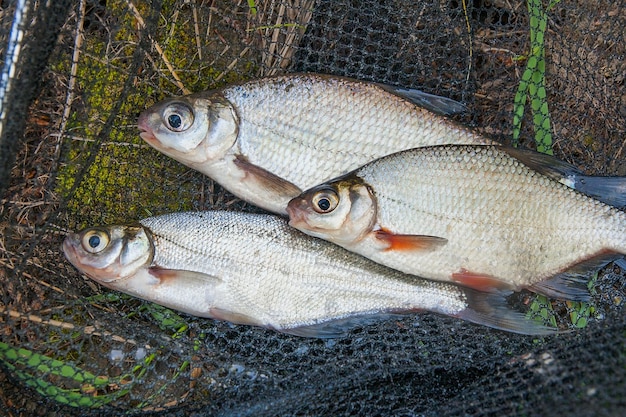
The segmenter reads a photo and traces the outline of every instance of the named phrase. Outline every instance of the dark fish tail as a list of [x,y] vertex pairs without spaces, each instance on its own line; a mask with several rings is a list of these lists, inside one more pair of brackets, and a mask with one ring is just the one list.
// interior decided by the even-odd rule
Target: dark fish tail
[[483,292],[464,287],[463,291],[467,298],[468,307],[457,315],[459,318],[479,324],[509,332],[531,335],[549,335],[557,333],[558,329],[546,326],[535,321],[527,317],[524,313],[514,310],[507,302],[506,296],[511,292]]

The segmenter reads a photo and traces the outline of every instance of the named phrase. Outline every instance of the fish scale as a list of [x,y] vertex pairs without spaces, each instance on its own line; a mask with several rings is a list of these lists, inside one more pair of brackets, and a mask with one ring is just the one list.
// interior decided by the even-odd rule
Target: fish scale
[[[611,254],[626,254],[626,213],[586,196],[540,174],[509,154],[515,151],[493,146],[439,146],[405,151],[379,159],[355,171],[347,176],[312,189],[290,203],[289,210],[292,225],[306,233],[332,241],[375,261],[399,270],[431,279],[463,282],[464,278],[489,280],[514,289],[540,286],[534,290],[549,292],[538,282],[554,277],[598,256]],[[317,213],[312,206],[313,197],[330,189],[340,196],[338,207],[328,213]],[[367,219],[359,221],[353,212],[370,213]],[[425,236],[438,238],[431,247],[425,242]],[[567,295],[568,290],[558,281],[555,286]],[[384,230],[386,235],[375,234],[376,230]]]
[[349,328],[388,314],[422,310],[435,312],[514,332],[536,334],[548,334],[554,331],[528,319],[508,306],[503,294],[488,294],[446,283],[425,280],[382,266],[327,242],[309,237],[289,227],[284,219],[268,215],[233,212],[206,211],[202,212],[176,213],[140,220],[141,226],[115,226],[92,228],[67,236],[63,246],[64,254],[76,268],[107,287],[195,315],[230,321],[235,323],[261,326],[301,336],[332,337],[344,334]]
[[[223,94],[237,110],[240,120],[240,151],[248,157],[250,161],[287,180],[302,189],[306,189],[356,168],[361,164],[405,148],[442,143],[492,143],[492,141],[466,131],[452,129],[452,122],[445,126],[438,123],[429,123],[429,118],[435,118],[434,114],[385,91],[375,84],[359,83],[339,78],[309,76],[300,78],[282,77],[225,89]],[[303,156],[302,160],[294,164],[285,164],[285,159]],[[323,172],[315,161],[325,161]],[[283,107],[289,112],[281,112]]]

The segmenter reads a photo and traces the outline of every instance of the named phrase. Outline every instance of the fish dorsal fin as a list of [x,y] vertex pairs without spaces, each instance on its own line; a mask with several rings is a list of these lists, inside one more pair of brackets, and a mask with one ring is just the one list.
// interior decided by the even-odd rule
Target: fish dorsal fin
[[376,84],[385,90],[401,97],[413,103],[418,106],[437,114],[446,116],[463,113],[467,111],[467,107],[463,104],[452,99],[427,93],[420,90],[400,87],[383,84]]
[[374,232],[376,239],[386,244],[386,248],[383,250],[390,251],[430,251],[435,250],[443,245],[447,244],[447,239],[434,236],[418,235],[396,234],[383,229]]
[[503,147],[501,149],[527,166],[532,169],[591,197],[610,205],[617,207],[626,207],[626,177],[607,177],[589,176],[585,175],[576,167],[553,156],[526,149]]
[[598,256],[577,264],[573,267],[546,280],[534,284],[527,289],[552,298],[574,301],[587,301],[591,298],[588,288],[588,282],[591,274],[604,266],[610,262],[620,258],[623,255],[615,254],[603,254]]
[[518,160],[530,168],[559,182],[564,178],[573,178],[584,174],[578,168],[551,155],[527,149],[515,148],[503,146],[500,149],[514,158]]

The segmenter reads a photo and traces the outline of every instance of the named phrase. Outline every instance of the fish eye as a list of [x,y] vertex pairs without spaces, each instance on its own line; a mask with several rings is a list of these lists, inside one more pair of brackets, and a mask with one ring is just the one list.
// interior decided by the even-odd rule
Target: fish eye
[[168,125],[174,129],[179,129],[182,124],[182,120],[179,114],[171,114],[168,118]]
[[174,103],[166,108],[163,115],[163,119],[165,124],[168,129],[174,132],[181,132],[187,130],[193,124],[194,120],[193,110],[185,104],[181,103]]
[[86,252],[93,253],[98,253],[105,249],[108,246],[110,239],[107,233],[103,231],[99,230],[91,230],[86,232],[82,238],[81,243]]
[[337,206],[339,202],[339,198],[336,192],[332,190],[325,190],[316,193],[312,199],[312,206],[315,211],[321,214],[328,213],[334,210]]

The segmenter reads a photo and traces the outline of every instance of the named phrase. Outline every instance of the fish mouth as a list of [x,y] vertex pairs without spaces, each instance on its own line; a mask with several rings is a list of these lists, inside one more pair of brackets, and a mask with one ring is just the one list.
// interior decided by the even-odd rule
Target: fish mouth
[[141,131],[139,135],[144,141],[150,144],[158,142],[154,135],[150,132],[146,131]]
[[288,204],[286,210],[289,217],[289,224],[291,227],[298,228],[299,225],[306,225],[307,217],[305,211],[301,208],[304,203],[305,205],[305,198],[293,198]]
[[74,234],[69,234],[63,242],[61,246],[61,248],[64,254],[68,261],[74,265],[75,265],[75,261],[77,257],[76,250],[74,246],[70,240],[74,239]]
[[158,142],[151,129],[148,125],[148,117],[145,113],[141,114],[138,120],[138,127],[140,131],[140,137],[145,141],[149,143],[154,143]]

